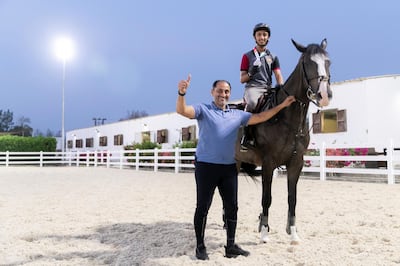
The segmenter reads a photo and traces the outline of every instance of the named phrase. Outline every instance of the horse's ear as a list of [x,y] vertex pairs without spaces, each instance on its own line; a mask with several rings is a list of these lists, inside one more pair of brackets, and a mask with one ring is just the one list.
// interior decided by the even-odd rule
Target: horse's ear
[[327,42],[326,38],[324,39],[323,39],[320,45],[321,48],[325,50],[327,46]]
[[305,47],[302,45],[296,42],[292,39],[291,40],[292,42],[296,48],[296,49],[302,53],[304,53],[306,51],[306,47]]

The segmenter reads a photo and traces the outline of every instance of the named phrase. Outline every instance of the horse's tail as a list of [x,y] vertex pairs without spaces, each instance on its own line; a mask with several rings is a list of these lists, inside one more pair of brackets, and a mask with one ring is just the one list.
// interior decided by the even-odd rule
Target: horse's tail
[[258,179],[256,178],[262,175],[262,170],[258,170],[256,165],[248,163],[242,162],[241,165],[241,170],[245,172],[247,174],[254,180]]

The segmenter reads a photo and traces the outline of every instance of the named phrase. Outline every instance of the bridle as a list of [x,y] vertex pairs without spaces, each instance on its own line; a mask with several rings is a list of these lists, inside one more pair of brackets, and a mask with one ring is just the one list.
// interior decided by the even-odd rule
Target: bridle
[[[302,61],[302,65],[304,74],[304,78],[307,86],[306,92],[306,96],[310,103],[311,101],[318,109],[318,113],[321,109],[321,108],[317,102],[317,93],[313,89],[311,85],[312,81],[317,79],[318,81],[318,89],[320,86],[321,82],[326,82],[330,83],[330,76],[317,75],[310,78],[306,71],[304,60],[304,54],[301,59]],[[300,121],[298,129],[296,135],[296,142],[298,137],[304,137],[303,126],[304,123],[306,118],[306,112],[308,104],[302,101],[296,97],[296,101],[299,103],[300,107]],[[284,93],[288,96],[290,95],[288,91],[287,90],[283,88]],[[312,125],[309,130],[309,132],[311,131],[312,127]],[[294,149],[294,153],[296,153],[296,149]]]
[[310,78],[309,78],[305,67],[304,58],[304,54],[302,57],[302,64],[304,75],[304,77],[306,81],[307,86],[306,95],[310,102],[311,102],[318,108],[320,108],[319,105],[316,100],[317,98],[317,94],[318,93],[314,92],[318,90],[313,90],[312,85],[311,87],[310,82],[316,79],[318,80],[318,89],[320,86],[321,82],[328,82],[330,85],[330,76],[326,76],[320,75],[314,76]]

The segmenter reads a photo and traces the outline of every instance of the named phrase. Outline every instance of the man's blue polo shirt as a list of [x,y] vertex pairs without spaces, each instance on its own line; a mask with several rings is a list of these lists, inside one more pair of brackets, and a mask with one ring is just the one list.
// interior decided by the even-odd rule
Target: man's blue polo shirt
[[235,145],[237,138],[237,133],[240,126],[247,124],[251,116],[251,113],[235,109],[231,109],[227,106],[225,110],[218,108],[213,102],[210,104],[201,104],[193,105],[195,112],[195,119],[197,119],[199,127],[199,140],[197,145],[196,154],[197,161],[218,164],[231,164],[235,163]]

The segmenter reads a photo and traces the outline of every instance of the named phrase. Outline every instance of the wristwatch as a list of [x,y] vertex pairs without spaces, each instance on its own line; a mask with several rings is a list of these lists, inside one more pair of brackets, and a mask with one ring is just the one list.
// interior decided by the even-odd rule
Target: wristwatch
[[186,93],[181,93],[178,89],[178,95],[181,96],[185,96]]

